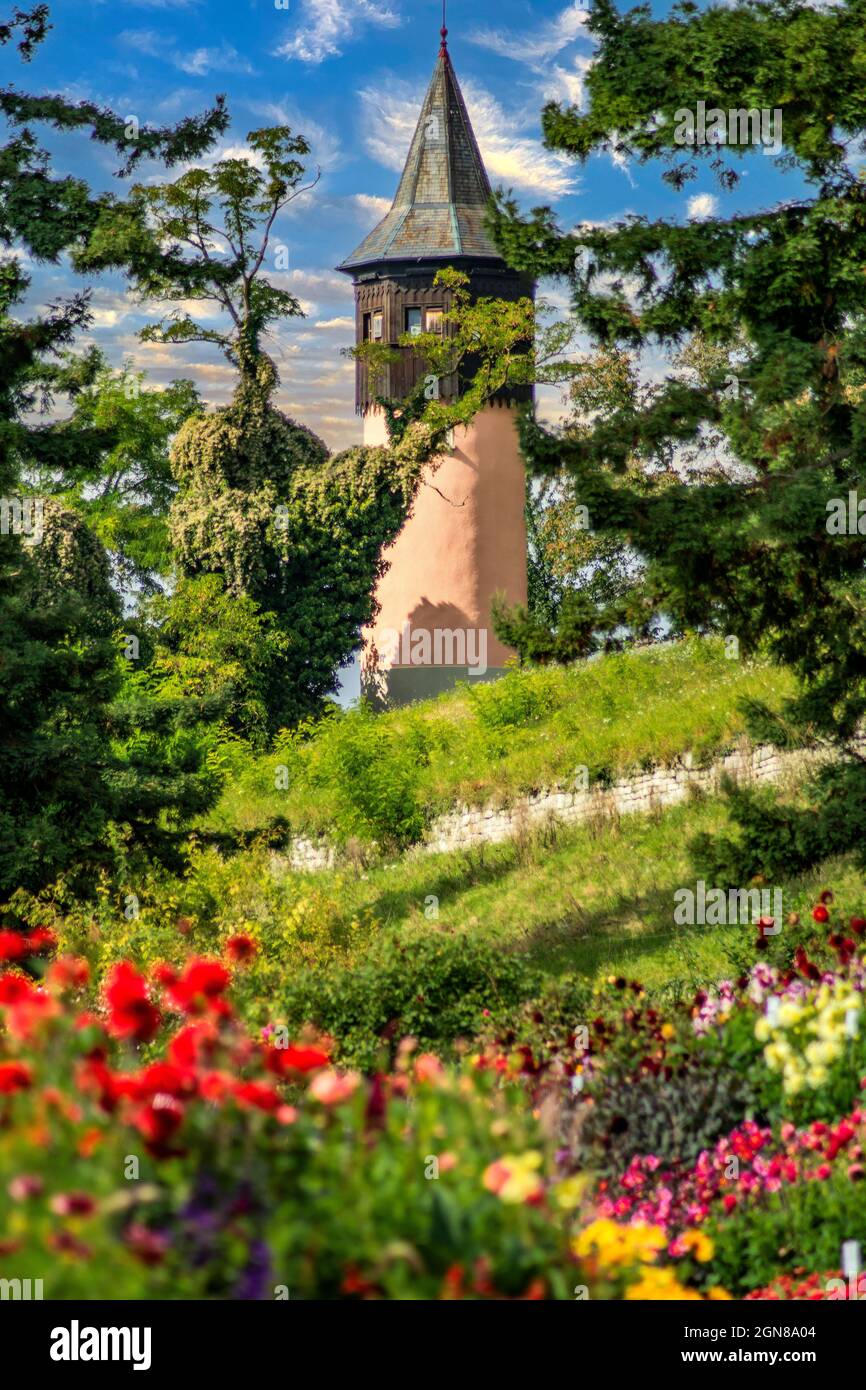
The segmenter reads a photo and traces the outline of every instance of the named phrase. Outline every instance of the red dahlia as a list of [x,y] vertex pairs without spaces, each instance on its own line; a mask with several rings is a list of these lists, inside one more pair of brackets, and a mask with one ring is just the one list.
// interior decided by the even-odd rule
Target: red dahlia
[[0,1094],[9,1094],[29,1088],[32,1081],[32,1073],[25,1063],[13,1061],[0,1064]]
[[167,992],[174,1008],[183,1013],[200,1013],[207,1009],[219,1010],[221,1002],[220,997],[230,983],[229,972],[220,960],[194,957],[189,960],[180,977],[174,984],[168,986]]
[[28,938],[17,932],[3,929],[0,933],[0,961],[8,961],[12,962],[24,959],[31,953]]
[[129,962],[120,962],[109,971],[105,988],[105,998],[109,1013],[109,1030],[116,1037],[143,1042],[151,1040],[157,1032],[160,1022],[160,1013],[149,999],[147,981]]
[[226,944],[226,953],[231,961],[239,964],[248,962],[257,952],[257,944],[253,938],[245,934],[236,934],[229,938]]

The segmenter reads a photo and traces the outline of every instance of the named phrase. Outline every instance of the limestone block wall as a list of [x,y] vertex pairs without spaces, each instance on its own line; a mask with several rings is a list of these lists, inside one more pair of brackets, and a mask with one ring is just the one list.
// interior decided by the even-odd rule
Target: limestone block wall
[[[417,853],[441,853],[501,842],[526,833],[528,829],[551,823],[577,824],[648,811],[681,803],[694,788],[710,794],[717,791],[724,775],[739,781],[774,783],[795,775],[828,756],[823,750],[810,749],[786,751],[771,745],[752,746],[745,738],[740,746],[707,766],[695,766],[689,753],[679,763],[625,776],[607,787],[571,790],[561,785],[521,796],[508,806],[459,807],[434,819]],[[304,837],[295,839],[288,848],[286,858],[293,869],[313,871],[334,867],[339,857],[334,847],[324,840],[317,842]],[[866,734],[856,740],[860,749],[866,749]]]

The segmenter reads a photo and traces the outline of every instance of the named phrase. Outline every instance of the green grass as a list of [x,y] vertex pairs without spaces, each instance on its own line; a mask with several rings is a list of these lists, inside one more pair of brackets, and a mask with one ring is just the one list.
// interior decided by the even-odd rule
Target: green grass
[[[379,941],[398,932],[405,938],[433,932],[467,932],[497,941],[503,949],[523,953],[548,974],[574,971],[594,977],[626,968],[651,982],[685,975],[712,978],[722,959],[709,928],[688,933],[673,925],[673,890],[694,880],[685,845],[692,832],[724,824],[724,810],[718,802],[696,802],[672,809],[660,817],[634,816],[596,830],[574,827],[459,853],[405,856],[391,864],[359,874],[316,874],[314,883],[338,898],[347,917],[376,922]],[[303,875],[287,875],[297,892],[312,879]]]
[[[516,841],[449,854],[391,853],[365,870],[349,867],[312,876],[282,871],[275,885],[264,852],[231,859],[236,919],[258,920],[265,933],[308,897],[317,902],[311,921],[325,923],[329,940],[352,942],[357,957],[387,947],[393,937],[468,932],[526,956],[549,975],[575,971],[596,980],[623,970],[651,985],[715,980],[727,965],[723,932],[710,927],[682,928],[673,924],[674,891],[695,881],[687,846],[694,833],[723,829],[727,817],[722,800],[697,798],[664,813],[595,826],[545,829]],[[368,727],[380,759],[394,759],[394,776],[409,781],[427,817],[460,803],[508,802],[523,792],[567,782],[582,765],[594,781],[677,760],[689,751],[696,762],[709,762],[745,735],[742,701],[756,698],[777,709],[794,688],[790,673],[759,661],[728,661],[721,640],[692,640],[605,657],[573,667],[515,671],[501,679],[377,716]],[[351,714],[238,771],[209,822],[210,829],[251,832],[282,816],[295,832],[331,833],[345,820],[346,782],[336,785],[345,768],[339,730]],[[290,768],[288,789],[274,789],[274,770],[282,761]],[[373,770],[388,783],[389,768],[377,762]],[[808,885],[786,885],[793,894],[809,891]],[[318,954],[311,938],[308,962]]]
[[[375,728],[396,776],[411,777],[419,808],[426,819],[457,804],[507,803],[526,791],[574,781],[576,769],[586,767],[593,782],[637,769],[671,762],[689,751],[697,761],[707,761],[735,745],[745,728],[740,706],[745,698],[759,699],[776,709],[794,687],[789,673],[759,661],[726,660],[721,640],[694,640],[613,655],[573,667],[515,671],[495,682],[467,688],[379,716]],[[333,832],[345,819],[346,793],[331,777],[315,773],[330,735],[325,731],[241,768],[205,826],[222,832],[251,831],[281,816],[297,833]],[[275,789],[276,768],[289,765],[289,788]]]
[[[751,935],[751,928],[679,927],[673,921],[675,891],[696,881],[687,846],[695,833],[723,831],[728,817],[723,799],[696,796],[674,809],[595,825],[545,828],[506,843],[446,854],[388,851],[365,862],[359,855],[335,871],[310,875],[290,871],[261,846],[226,858],[204,853],[180,896],[195,919],[229,931],[251,923],[273,946],[276,975],[323,963],[345,964],[436,933],[467,933],[525,957],[551,978],[571,971],[600,983],[607,975],[625,973],[652,988],[709,984],[730,971],[731,932]],[[340,715],[267,757],[240,765],[209,825],[226,832],[254,832],[281,816],[294,832],[330,832],[344,825],[358,751],[367,778],[402,800],[404,785],[428,816],[461,803],[507,802],[521,793],[567,781],[584,765],[593,781],[676,760],[686,752],[706,763],[736,744],[745,732],[742,701],[756,698],[777,709],[794,688],[789,673],[761,662],[729,661],[720,641],[693,640],[604,658],[576,667],[515,671],[498,681],[364,720],[357,714]],[[846,859],[783,885],[786,910],[807,909],[829,881],[854,912],[865,908],[862,878]],[[274,770],[282,762],[291,771],[287,790],[274,789]]]
[[[654,816],[636,815],[594,831],[582,827],[461,853],[404,857],[392,865],[354,876],[315,875],[316,884],[327,878],[347,917],[376,922],[378,939],[399,932],[404,940],[416,934],[468,932],[497,941],[503,949],[525,954],[548,975],[574,971],[597,980],[624,971],[652,986],[678,979],[710,983],[726,970],[725,928],[676,926],[673,921],[675,890],[696,883],[686,846],[696,831],[721,829],[726,823],[725,804],[717,798],[693,801]],[[863,908],[862,877],[841,860],[781,885],[786,908],[811,904],[828,880],[851,897],[851,911]],[[437,899],[437,917],[428,920],[431,898]],[[298,889],[311,878],[291,875]]]
[[[373,868],[308,874],[287,871],[262,851],[236,855],[217,870],[206,855],[198,872],[211,886],[213,900],[225,904],[225,878],[232,878],[232,904],[221,911],[224,932],[255,922],[265,940],[306,903],[313,929],[305,954],[284,960],[287,972],[320,958],[315,936],[321,929],[329,941],[348,943],[344,963],[432,933],[470,933],[525,956],[550,977],[573,971],[599,982],[611,974],[625,973],[651,986],[710,983],[729,971],[730,929],[707,926],[683,927],[673,924],[674,890],[695,884],[695,873],[689,861],[688,840],[699,830],[715,831],[726,824],[725,804],[721,798],[698,798],[658,814],[627,817],[595,828],[571,827],[529,835],[525,840],[454,853],[431,855],[412,853]],[[782,885],[785,910],[808,910],[820,889],[830,882],[852,913],[866,907],[862,876],[842,859]],[[752,937],[751,928],[732,929]]]

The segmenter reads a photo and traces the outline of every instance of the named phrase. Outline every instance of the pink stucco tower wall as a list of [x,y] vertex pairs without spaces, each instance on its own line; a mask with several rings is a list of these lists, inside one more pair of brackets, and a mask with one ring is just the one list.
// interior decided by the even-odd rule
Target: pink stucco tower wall
[[[490,611],[494,594],[503,592],[510,602],[526,602],[525,474],[516,429],[516,405],[532,396],[525,386],[501,395],[477,415],[469,427],[456,429],[450,449],[427,470],[409,519],[385,557],[389,567],[377,588],[378,618],[366,634],[362,663],[362,691],[376,700],[397,704],[437,693],[462,680],[488,680],[502,673],[513,654],[493,634]],[[471,293],[513,299],[534,293],[532,283],[506,265],[485,230],[484,217],[491,190],[442,32],[441,48],[392,209],[339,269],[352,275],[355,287],[357,339],[394,343],[406,331],[434,331],[440,314],[450,308],[450,297],[433,283],[437,269],[450,265],[469,273]],[[370,388],[364,363],[358,362],[356,406],[364,418],[364,444],[387,443],[384,417],[374,398],[377,393],[396,400],[406,396],[427,370],[410,349],[403,349],[386,382]],[[440,389],[444,398],[459,391],[458,381],[444,380]]]

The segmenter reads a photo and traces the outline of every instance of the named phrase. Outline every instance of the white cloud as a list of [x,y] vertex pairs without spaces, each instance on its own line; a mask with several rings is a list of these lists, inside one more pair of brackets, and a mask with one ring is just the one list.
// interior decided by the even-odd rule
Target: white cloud
[[540,85],[541,94],[544,100],[563,101],[580,108],[583,104],[584,87],[586,75],[594,60],[590,55],[576,55],[572,61],[572,67],[568,68],[555,64],[545,72]]
[[463,88],[477,140],[489,175],[494,182],[499,180],[527,191],[553,197],[563,196],[574,191],[577,181],[574,162],[570,159],[546,150],[537,135],[519,134],[514,120],[492,95],[472,82],[466,82]]
[[124,30],[118,36],[118,41],[126,46],[146,55],[156,57],[161,55],[164,46],[164,42],[161,35],[156,30]]
[[573,54],[559,63],[551,61],[575,43],[583,42],[592,45],[593,39],[587,27],[588,12],[580,0],[573,0],[552,19],[520,34],[505,33],[500,29],[488,28],[476,30],[468,35],[471,41],[499,55],[516,61],[536,77],[535,87],[543,101],[556,101],[582,107],[585,74],[594,60],[590,53]]
[[589,15],[580,0],[573,0],[570,4],[552,19],[528,32],[517,34],[504,33],[501,29],[486,28],[473,31],[468,36],[470,41],[502,56],[526,63],[538,63],[555,55],[577,39],[589,37],[586,26]]
[[219,383],[223,382],[233,387],[237,380],[237,369],[227,362],[221,361],[216,362],[186,361],[183,365],[183,369],[193,373],[203,381]]
[[327,58],[339,55],[344,44],[353,38],[358,27],[365,23],[383,27],[397,27],[400,23],[400,17],[389,7],[370,0],[301,0],[302,15],[297,32],[293,38],[287,40],[276,49],[276,56],[298,59],[311,64],[319,64]]
[[171,90],[159,99],[154,109],[159,113],[166,116],[179,114],[186,115],[190,108],[195,109],[201,100],[201,93],[199,89],[189,85],[184,85]]
[[350,201],[361,215],[363,221],[373,226],[387,214],[393,202],[388,198],[365,194],[356,194],[351,196]]
[[265,166],[263,156],[260,151],[250,149],[245,145],[230,145],[218,149],[210,158],[210,162],[215,164],[222,161],[240,159],[244,160],[258,169],[263,171]]
[[152,313],[153,306],[139,303],[131,294],[122,290],[115,290],[102,286],[98,286],[91,290],[90,302],[93,328],[97,330],[114,328],[128,319],[135,317],[141,319]]
[[394,84],[389,82],[362,89],[358,94],[362,105],[361,118],[364,144],[367,151],[378,163],[392,170],[402,171],[421,108],[423,94],[406,82]]
[[295,269],[282,276],[278,274],[268,277],[276,284],[282,283],[300,298],[306,292],[320,302],[337,305],[341,303],[351,302],[353,294],[351,283],[348,277],[325,271]]
[[270,124],[289,126],[294,133],[303,135],[310,147],[310,155],[304,158],[308,167],[315,165],[327,173],[333,172],[346,162],[340,138],[335,131],[315,120],[300,110],[290,101],[284,100],[259,103],[247,103],[249,110]]
[[[466,82],[463,87],[470,117],[487,171],[493,181],[551,197],[562,196],[575,190],[576,176],[572,161],[545,149],[539,137],[521,133],[517,118],[511,116],[487,90],[472,82]],[[383,166],[396,171],[402,170],[416,124],[423,97],[415,87],[405,82],[389,80],[361,90],[359,94],[362,105],[362,128],[365,147],[370,155]]]
[[231,45],[225,42],[216,47],[201,47],[191,52],[176,47],[172,39],[155,29],[141,30],[125,30],[118,35],[118,42],[146,56],[163,59],[190,76],[202,77],[212,72],[223,72],[239,75],[250,75],[255,71],[251,64]]
[[690,218],[699,219],[708,218],[714,215],[718,207],[718,198],[714,195],[706,193],[695,195],[688,200],[687,210]]
[[355,320],[348,316],[339,316],[326,320],[321,320],[313,324],[315,328],[321,330],[344,330],[353,332],[355,327]]
[[621,136],[619,131],[612,130],[606,143],[605,150],[614,166],[620,170],[627,178],[632,187],[636,187],[630,166],[631,162],[628,154],[621,144]]
[[180,70],[194,76],[204,76],[213,71],[217,71],[248,75],[254,72],[252,65],[230,44],[224,42],[218,47],[213,48],[201,47],[186,55],[179,53],[173,55],[172,60]]

